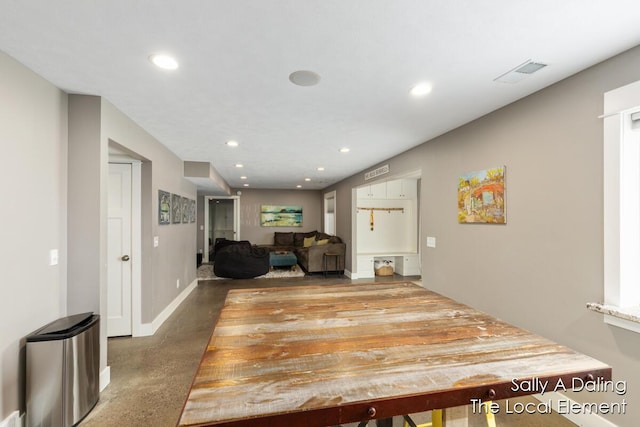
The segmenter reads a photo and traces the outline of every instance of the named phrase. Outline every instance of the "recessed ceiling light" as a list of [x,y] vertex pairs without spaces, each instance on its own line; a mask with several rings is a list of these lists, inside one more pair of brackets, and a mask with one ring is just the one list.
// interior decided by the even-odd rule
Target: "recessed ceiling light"
[[296,188],[302,188],[302,185],[298,184],[297,186],[296,184]]
[[350,148],[346,147],[344,147],[339,150],[342,153],[348,153],[350,150]]
[[412,96],[419,97],[424,96],[428,94],[432,91],[432,87],[431,84],[424,82],[417,84],[411,88],[410,92]]
[[304,70],[300,70],[294,72],[289,75],[289,80],[294,84],[300,86],[313,86],[318,84],[320,80],[320,76],[316,73],[312,71]]
[[242,180],[246,180],[247,178],[247,176],[241,176],[240,179]]
[[318,167],[317,170],[319,171],[323,171],[326,169],[323,167]]
[[237,141],[231,140],[229,141],[227,141],[226,144],[227,145],[231,147],[237,147],[239,145]]
[[163,54],[154,54],[149,57],[150,61],[155,65],[160,68],[168,70],[173,70],[177,69],[179,65],[176,59],[170,56]]
[[246,183],[242,185],[245,187],[249,187],[249,185],[250,184]]
[[304,179],[306,182],[310,182],[311,180],[311,178],[306,178]]
[[234,165],[236,166],[234,167],[238,168],[242,168],[243,166],[243,164],[238,163]]

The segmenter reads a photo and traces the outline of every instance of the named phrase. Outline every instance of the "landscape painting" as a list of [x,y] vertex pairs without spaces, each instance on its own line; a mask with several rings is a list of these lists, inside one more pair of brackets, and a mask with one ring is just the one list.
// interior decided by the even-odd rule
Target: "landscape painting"
[[501,166],[479,171],[468,173],[459,177],[458,188],[458,223],[475,223],[506,224],[505,191],[505,167]]
[[302,206],[272,205],[262,205],[260,213],[260,225],[267,227],[302,227]]

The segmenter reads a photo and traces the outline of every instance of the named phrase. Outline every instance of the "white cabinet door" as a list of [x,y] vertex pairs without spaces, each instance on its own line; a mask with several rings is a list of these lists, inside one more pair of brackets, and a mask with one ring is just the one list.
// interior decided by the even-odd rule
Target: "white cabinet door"
[[392,199],[415,199],[417,196],[417,181],[412,179],[398,179],[400,180],[387,181],[387,198]]
[[376,199],[386,199],[387,197],[387,183],[385,182],[380,182],[382,183],[372,184],[371,187],[371,198]]
[[357,258],[357,270],[358,278],[371,278],[375,277],[374,270],[374,257],[367,255],[358,255]]
[[392,181],[388,181],[387,184],[387,195],[389,199],[397,199],[402,198],[403,192],[403,180],[394,180]]
[[397,273],[404,276],[408,276],[421,275],[420,267],[419,262],[419,254],[408,254],[402,256],[396,257],[396,269]]
[[370,198],[371,194],[370,188],[370,184],[365,186],[357,188],[357,199],[363,199]]
[[357,199],[386,199],[387,195],[387,182],[382,182],[361,187],[357,189]]
[[402,181],[402,190],[403,198],[412,199],[416,199],[417,197],[417,180],[413,179],[405,179],[403,180]]

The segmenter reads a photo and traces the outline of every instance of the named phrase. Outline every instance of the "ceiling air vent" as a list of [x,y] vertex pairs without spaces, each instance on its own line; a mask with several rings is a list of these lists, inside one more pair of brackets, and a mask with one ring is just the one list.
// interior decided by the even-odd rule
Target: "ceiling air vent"
[[538,71],[548,65],[543,63],[535,61],[529,60],[527,61],[493,80],[497,82],[510,83],[515,83]]

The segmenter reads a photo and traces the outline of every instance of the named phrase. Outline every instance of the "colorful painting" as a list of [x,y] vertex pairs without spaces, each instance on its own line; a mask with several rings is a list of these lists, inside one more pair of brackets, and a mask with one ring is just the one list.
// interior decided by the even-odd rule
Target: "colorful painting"
[[480,171],[472,172],[466,174],[459,177],[458,190],[458,223],[481,223],[506,224],[505,191],[505,167],[501,166]]
[[260,225],[267,227],[302,227],[302,206],[265,205],[262,205],[260,215]]
[[158,190],[158,223],[161,225],[165,225],[170,224],[171,220],[171,194],[162,190]]

